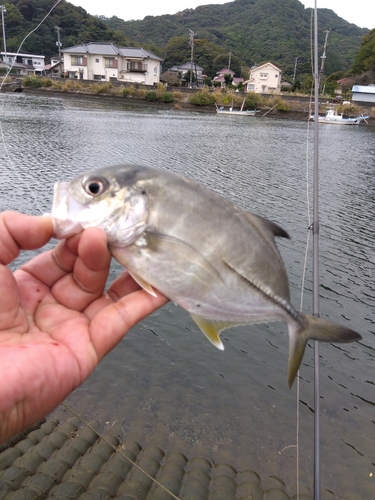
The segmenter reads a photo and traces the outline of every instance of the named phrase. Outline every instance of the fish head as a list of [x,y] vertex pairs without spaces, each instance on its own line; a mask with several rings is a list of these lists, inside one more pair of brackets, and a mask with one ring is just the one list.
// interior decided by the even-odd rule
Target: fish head
[[121,168],[110,167],[97,169],[83,174],[70,182],[56,182],[54,189],[54,197],[51,215],[54,227],[54,238],[63,239],[82,232],[85,228],[96,227],[103,229],[106,234],[108,243],[120,246],[126,246],[132,244],[144,231],[147,221],[147,198],[142,191],[140,183],[134,182],[134,177],[127,182],[127,175],[121,175]]

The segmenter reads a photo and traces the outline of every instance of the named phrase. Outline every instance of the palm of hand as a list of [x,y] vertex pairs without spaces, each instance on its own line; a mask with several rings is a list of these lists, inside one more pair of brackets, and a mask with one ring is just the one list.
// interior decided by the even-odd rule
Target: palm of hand
[[167,301],[164,296],[152,297],[142,290],[125,271],[104,293],[111,258],[107,248],[104,233],[93,228],[80,235],[59,243],[55,249],[38,255],[13,274],[4,266],[0,266],[0,294],[2,301],[0,312],[0,363],[2,378],[0,393],[0,442],[18,431],[43,417],[54,408],[93,371],[97,364],[121,339],[130,327]]

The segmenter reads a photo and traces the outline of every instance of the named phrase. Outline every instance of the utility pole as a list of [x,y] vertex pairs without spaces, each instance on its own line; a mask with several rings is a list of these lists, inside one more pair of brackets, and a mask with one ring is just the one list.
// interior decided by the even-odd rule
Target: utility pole
[[1,5],[0,8],[2,12],[2,23],[3,37],[4,55],[5,65],[6,71],[6,73],[8,68],[7,53],[6,44],[5,29],[4,14],[6,11],[6,9],[4,5]]
[[194,54],[194,38],[196,34],[194,31],[189,29],[189,34],[191,49],[191,60],[190,79],[190,85],[189,83],[190,89],[192,86],[193,66]]
[[60,41],[60,33],[61,27],[57,26],[55,26],[55,27],[57,31],[57,36],[58,40],[57,40],[56,44],[58,47],[59,61],[59,65],[60,73],[64,73],[63,72],[61,61],[61,45],[62,45]]
[[294,85],[296,77],[297,64],[299,59],[298,57],[296,58],[295,59],[294,71],[293,76],[293,85]]
[[326,30],[324,33],[326,34],[324,46],[323,50],[323,54],[321,57],[322,61],[321,62],[320,74],[319,83],[319,91],[320,91],[322,86],[323,80],[325,63],[326,57],[326,53],[328,42],[328,38],[330,31],[331,30]]
[[232,55],[230,51],[229,54],[228,68],[230,71],[231,59],[231,55]]

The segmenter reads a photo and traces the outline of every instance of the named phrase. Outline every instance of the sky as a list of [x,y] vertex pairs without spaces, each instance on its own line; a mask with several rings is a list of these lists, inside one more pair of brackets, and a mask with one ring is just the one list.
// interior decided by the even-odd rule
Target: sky
[[[135,1],[107,0],[103,1],[95,0],[68,0],[74,5],[83,7],[89,14],[96,15],[103,15],[107,17],[116,16],[123,20],[141,19],[149,15],[154,16],[166,14],[175,14],[180,11],[190,8],[195,8],[200,5],[211,4],[224,4],[229,0],[181,0]],[[339,16],[345,20],[362,28],[367,28],[371,29],[375,28],[375,0],[317,0],[317,4],[318,8],[326,8],[331,9]],[[316,0],[301,0],[305,7],[314,7]]]

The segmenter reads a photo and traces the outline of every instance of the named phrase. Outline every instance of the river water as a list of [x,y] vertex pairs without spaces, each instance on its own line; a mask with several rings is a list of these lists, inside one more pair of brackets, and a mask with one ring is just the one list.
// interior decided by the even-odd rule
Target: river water
[[[99,166],[130,162],[170,169],[200,181],[242,207],[275,221],[290,233],[292,240],[278,242],[289,276],[293,303],[298,308],[300,303],[303,266],[309,222],[306,192],[312,193],[313,134],[305,122],[267,118],[239,118],[126,105],[121,101],[0,94],[0,208],[38,214],[50,211],[55,180],[69,180],[79,172]],[[286,380],[288,337],[286,325],[278,323],[241,327],[224,331],[225,352],[220,352],[209,343],[186,312],[170,303],[135,327],[100,365],[91,377],[68,398],[68,404],[86,419],[100,421],[103,430],[113,432],[124,440],[136,440],[143,446],[157,446],[166,451],[179,451],[190,457],[202,455],[218,463],[225,462],[241,470],[251,468],[265,481],[273,475],[285,481],[288,494],[296,493],[296,433],[297,407],[296,384],[289,391]],[[375,499],[375,222],[375,128],[367,126],[353,127],[322,125],[320,129],[320,311],[322,317],[348,326],[363,334],[362,342],[343,345],[320,345],[322,498]],[[313,348],[308,346],[300,372],[299,417],[300,483],[312,491],[314,386],[313,381]],[[304,310],[310,313],[312,292],[311,253],[309,248],[304,297]],[[58,408],[53,416],[65,418],[64,410]],[[112,277],[121,270],[115,264],[111,272]],[[26,252],[14,265],[29,257]]]

